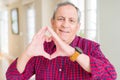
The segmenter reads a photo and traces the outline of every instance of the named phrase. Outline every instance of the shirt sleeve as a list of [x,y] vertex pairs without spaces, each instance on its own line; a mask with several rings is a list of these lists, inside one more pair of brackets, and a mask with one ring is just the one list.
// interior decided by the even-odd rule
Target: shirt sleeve
[[111,63],[109,61],[103,54],[100,49],[99,45],[97,44],[94,48],[90,54],[91,54],[90,57],[90,63],[91,67],[92,79],[98,80],[102,80],[100,79],[105,80],[116,80],[117,75],[115,69]]
[[8,68],[6,74],[6,79],[9,80],[28,80],[35,72],[35,68],[34,70],[35,66],[35,58],[31,58],[28,62],[26,66],[24,71],[22,72],[24,73],[19,73],[19,71],[18,71],[16,66],[17,62],[17,58]]

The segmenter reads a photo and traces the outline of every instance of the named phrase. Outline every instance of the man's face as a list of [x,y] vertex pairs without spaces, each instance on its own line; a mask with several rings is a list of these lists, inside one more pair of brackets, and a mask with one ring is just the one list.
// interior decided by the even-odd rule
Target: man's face
[[79,29],[78,16],[76,9],[72,6],[70,5],[65,5],[67,6],[63,6],[59,7],[55,15],[55,19],[53,20],[51,20],[52,26],[54,30],[60,38],[64,41],[69,44],[72,42],[75,37],[77,30]]

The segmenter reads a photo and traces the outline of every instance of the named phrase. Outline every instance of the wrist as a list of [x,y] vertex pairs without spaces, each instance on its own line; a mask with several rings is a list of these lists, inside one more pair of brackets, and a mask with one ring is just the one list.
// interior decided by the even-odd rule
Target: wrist
[[79,55],[83,53],[81,49],[78,47],[77,46],[74,50],[74,53],[70,56],[70,60],[74,62],[75,61],[76,61]]
[[75,52],[75,48],[72,48],[70,54],[71,52],[70,56],[72,56]]
[[29,53],[31,52],[26,51],[22,53],[21,57],[25,57],[24,58],[28,59],[32,57],[34,57]]

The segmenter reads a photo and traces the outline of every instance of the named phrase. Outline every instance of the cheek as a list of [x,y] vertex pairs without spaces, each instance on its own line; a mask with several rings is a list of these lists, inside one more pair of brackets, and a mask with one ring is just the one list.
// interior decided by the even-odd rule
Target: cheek
[[56,32],[60,29],[60,25],[59,24],[55,24],[53,27],[53,28]]
[[78,29],[77,26],[76,28],[72,28],[72,33],[77,33]]
[[58,33],[58,27],[56,26],[54,26],[52,27],[55,32]]

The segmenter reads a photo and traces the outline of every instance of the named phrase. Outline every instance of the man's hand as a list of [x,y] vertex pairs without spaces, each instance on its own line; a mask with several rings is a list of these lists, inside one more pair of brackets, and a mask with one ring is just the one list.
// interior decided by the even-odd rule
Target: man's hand
[[71,56],[75,51],[75,49],[68,44],[66,43],[58,37],[58,35],[53,31],[54,30],[49,27],[48,28],[48,31],[51,35],[52,39],[54,42],[56,46],[56,51],[51,55],[51,59],[55,58],[59,56]]
[[47,27],[42,28],[35,36],[34,36],[32,41],[29,45],[26,51],[26,54],[31,57],[36,56],[42,56],[48,59],[50,59],[50,55],[44,51],[44,45],[43,45],[45,41],[48,41],[48,39],[45,34],[47,30]]
[[[55,32],[49,27],[45,27],[41,29],[34,37],[32,41],[28,47],[25,53],[29,56],[33,57],[34,56],[42,56],[48,59],[52,59],[57,57],[60,56],[70,56],[74,53],[75,49],[68,44],[61,40]],[[50,41],[53,40],[56,46],[56,51],[51,55],[50,55],[44,51],[44,45],[43,45],[45,41]],[[51,35],[52,36],[48,38],[48,36],[47,38],[45,33],[48,31]]]

